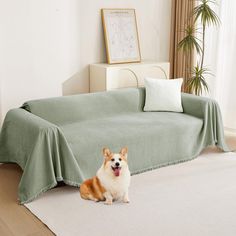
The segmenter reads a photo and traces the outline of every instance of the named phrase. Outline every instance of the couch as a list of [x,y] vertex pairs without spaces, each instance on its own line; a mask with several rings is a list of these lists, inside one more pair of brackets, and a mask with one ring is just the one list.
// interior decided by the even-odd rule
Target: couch
[[183,113],[165,112],[142,112],[145,101],[145,88],[130,88],[113,91],[69,96],[28,101],[22,107],[10,110],[6,115],[0,136],[0,163],[16,163],[22,168],[23,172],[19,186],[18,196],[20,203],[25,203],[33,200],[40,194],[56,186],[60,180],[69,185],[78,186],[87,178],[93,177],[103,161],[102,152],[102,147],[108,147],[114,152],[119,151],[121,147],[127,146],[129,151],[128,159],[131,175],[168,165],[190,160],[198,156],[203,149],[210,145],[215,145],[224,151],[228,151],[224,138],[223,126],[219,107],[215,101],[210,99],[182,93]]

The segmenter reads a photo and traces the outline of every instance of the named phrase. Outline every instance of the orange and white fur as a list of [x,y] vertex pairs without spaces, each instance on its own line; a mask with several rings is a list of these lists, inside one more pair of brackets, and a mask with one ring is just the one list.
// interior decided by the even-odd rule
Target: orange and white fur
[[114,154],[107,148],[103,149],[104,162],[100,169],[97,172],[96,176],[83,182],[80,187],[80,194],[82,198],[95,201],[105,201],[105,203],[111,205],[114,200],[121,200],[126,203],[129,203],[128,189],[130,184],[130,172],[128,167],[127,158],[127,147],[121,149],[120,153]]

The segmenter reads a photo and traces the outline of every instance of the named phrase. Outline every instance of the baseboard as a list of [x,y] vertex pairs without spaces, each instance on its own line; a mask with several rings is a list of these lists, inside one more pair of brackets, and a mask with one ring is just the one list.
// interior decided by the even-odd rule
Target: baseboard
[[236,135],[236,129],[225,127],[224,126],[224,131],[228,133],[231,133],[232,135]]

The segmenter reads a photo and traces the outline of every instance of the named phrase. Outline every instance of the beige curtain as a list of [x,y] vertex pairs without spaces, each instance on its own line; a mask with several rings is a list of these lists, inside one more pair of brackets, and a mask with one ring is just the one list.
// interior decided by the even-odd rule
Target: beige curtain
[[[185,80],[190,76],[189,72],[190,72],[189,68],[192,68],[193,64],[193,55],[184,55],[182,51],[183,50],[178,50],[178,44],[184,37],[184,30],[188,23],[189,24],[194,24],[192,18],[189,17],[191,14],[193,10],[194,6],[194,0],[172,0],[172,15],[171,24],[170,47],[170,77],[171,79],[176,78],[184,78]],[[186,89],[185,82],[184,80],[183,88],[182,90],[187,92]]]

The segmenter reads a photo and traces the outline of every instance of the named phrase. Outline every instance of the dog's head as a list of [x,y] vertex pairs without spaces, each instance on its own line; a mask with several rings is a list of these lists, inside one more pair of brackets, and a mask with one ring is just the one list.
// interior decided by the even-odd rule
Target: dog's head
[[128,150],[127,147],[125,147],[120,150],[120,153],[117,153],[113,154],[108,148],[104,148],[103,150],[104,162],[104,169],[112,173],[116,176],[120,176],[120,173],[121,175],[123,169],[126,169],[128,165],[127,162],[127,154]]

